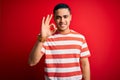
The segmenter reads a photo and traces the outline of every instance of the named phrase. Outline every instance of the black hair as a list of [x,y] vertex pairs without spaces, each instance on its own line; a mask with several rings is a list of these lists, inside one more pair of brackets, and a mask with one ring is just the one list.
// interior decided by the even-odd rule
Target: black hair
[[71,9],[70,8],[67,4],[61,3],[57,4],[54,8],[53,12],[55,15],[55,11],[62,8],[67,8],[71,14]]

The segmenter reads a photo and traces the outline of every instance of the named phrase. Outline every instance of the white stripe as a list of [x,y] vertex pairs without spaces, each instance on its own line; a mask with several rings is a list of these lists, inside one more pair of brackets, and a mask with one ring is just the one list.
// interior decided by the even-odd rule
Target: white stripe
[[49,77],[49,79],[46,75],[45,77],[45,80],[81,80],[82,79],[82,75],[77,75],[77,76],[65,77]]
[[89,51],[86,51],[81,53],[81,57],[87,56],[91,54],[90,53]]
[[48,72],[52,72],[61,73],[68,72],[81,71],[80,66],[76,67],[68,68],[45,68],[45,71]]
[[42,47],[41,52],[45,53],[45,49],[46,48]]
[[83,43],[80,41],[70,40],[66,40],[68,41],[57,41],[45,42],[44,45],[47,46],[51,46],[64,45],[73,45],[74,44],[82,46]]
[[60,34],[56,34],[56,35],[51,36],[48,38],[52,38],[65,37],[72,37],[81,38],[85,39],[85,37],[83,35],[79,34],[70,34],[64,35]]
[[86,48],[87,47],[87,43],[84,43],[82,46],[82,48]]
[[46,63],[46,64],[50,64],[53,63],[51,64],[56,63],[74,63],[79,62],[79,58],[65,58],[63,59],[45,59]]
[[60,50],[46,50],[46,54],[74,54],[72,53],[80,54],[81,50],[80,52],[80,49],[62,49]]

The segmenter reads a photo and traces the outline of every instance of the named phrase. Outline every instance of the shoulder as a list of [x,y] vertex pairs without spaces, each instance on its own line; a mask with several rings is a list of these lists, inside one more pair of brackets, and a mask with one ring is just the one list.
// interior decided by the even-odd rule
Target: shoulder
[[76,31],[72,30],[71,29],[71,34],[75,36],[80,38],[85,39],[85,36],[82,34]]
[[62,37],[67,38],[65,37],[74,38],[79,38],[84,40],[85,39],[84,35],[76,31],[72,30],[71,30],[69,34],[64,35],[60,34],[54,34],[48,37],[48,39],[49,39],[53,38],[51,39],[56,38],[64,38]]

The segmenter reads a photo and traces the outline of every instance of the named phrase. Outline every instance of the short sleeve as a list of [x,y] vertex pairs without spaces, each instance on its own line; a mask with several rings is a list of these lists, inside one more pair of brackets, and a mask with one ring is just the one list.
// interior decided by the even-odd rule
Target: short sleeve
[[43,44],[41,51],[42,54],[45,54],[45,46]]
[[89,57],[91,55],[86,41],[85,38],[85,36],[82,41],[81,51],[80,56],[81,57]]

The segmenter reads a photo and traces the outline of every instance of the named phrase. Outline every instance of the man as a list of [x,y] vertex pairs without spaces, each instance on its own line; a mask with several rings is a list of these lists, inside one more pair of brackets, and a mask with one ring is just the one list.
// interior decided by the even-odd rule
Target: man
[[[90,53],[88,49],[86,41],[84,36],[70,29],[70,22],[72,18],[71,11],[68,5],[64,4],[61,3],[61,4],[56,5],[53,12],[54,14],[54,19],[56,24],[56,28],[54,24],[50,24],[51,18],[52,20],[52,15],[48,15],[45,20],[45,17],[43,17],[42,22],[41,29],[41,33],[38,38],[38,40],[32,50],[29,58],[29,62],[30,66],[34,66],[35,65],[39,62],[43,55],[45,55],[45,79],[48,80],[82,80],[82,79],[86,80],[90,80],[90,69],[89,65],[88,56],[90,56]],[[49,28],[53,27],[54,29],[52,30]]]

